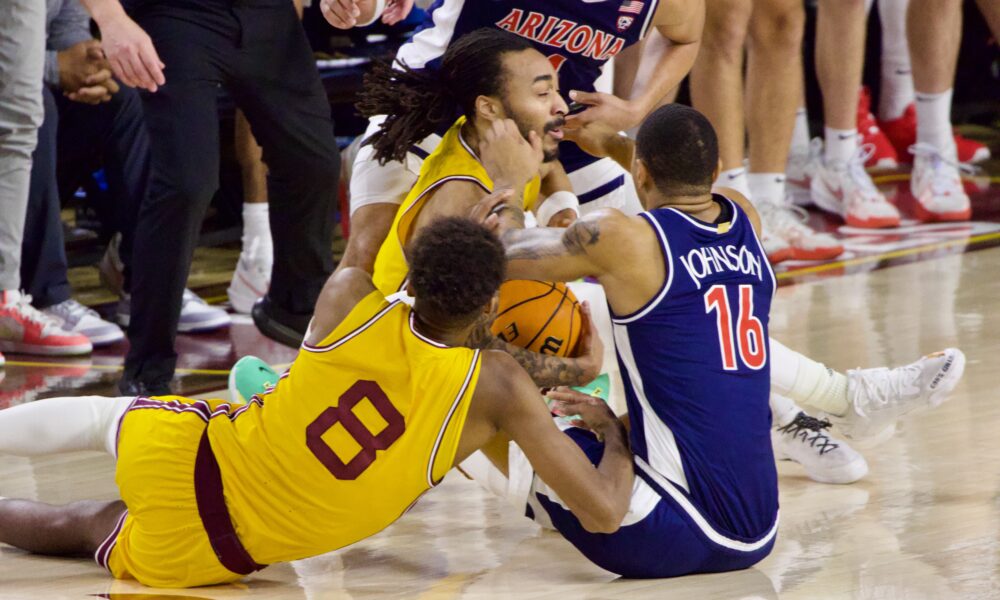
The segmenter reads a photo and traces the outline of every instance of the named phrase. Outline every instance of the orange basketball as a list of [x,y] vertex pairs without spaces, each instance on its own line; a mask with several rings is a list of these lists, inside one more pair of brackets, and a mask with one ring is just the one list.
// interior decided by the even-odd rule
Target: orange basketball
[[564,357],[574,355],[582,324],[581,310],[577,299],[565,284],[530,280],[513,280],[503,283],[500,289],[498,315],[491,328],[494,334],[507,342],[536,352]]

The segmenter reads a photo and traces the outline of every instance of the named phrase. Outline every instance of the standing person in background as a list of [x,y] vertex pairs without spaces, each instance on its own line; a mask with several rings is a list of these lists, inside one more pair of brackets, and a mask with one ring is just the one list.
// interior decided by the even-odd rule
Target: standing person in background
[[[45,25],[45,5],[35,0],[6,0],[0,7],[0,91],[0,217],[0,351],[9,352],[42,351],[46,353],[78,354],[90,352],[90,343],[83,336],[67,332],[55,321],[44,315],[30,304],[30,297],[20,291],[21,252],[30,183],[32,156],[44,114],[41,86],[44,69]],[[5,361],[0,354],[0,365]]]
[[[241,251],[227,293],[232,308],[236,313],[250,314],[255,301],[267,294],[273,264],[273,244],[269,223],[269,210],[267,190],[267,168],[262,159],[262,149],[254,137],[243,110],[236,109],[234,143],[237,162],[240,166],[244,201],[242,211],[243,230],[241,241]],[[300,21],[303,13],[302,0],[292,0]]]
[[291,345],[300,344],[317,297],[332,268],[329,207],[336,194],[339,163],[329,105],[305,35],[292,4],[286,0],[267,0],[246,4],[223,0],[188,3],[181,0],[130,0],[124,6],[116,0],[84,0],[102,32],[102,46],[116,75],[127,85],[141,87],[152,151],[152,180],[139,214],[133,258],[130,347],[119,389],[126,394],[167,394],[176,363],[174,343],[184,287],[204,213],[219,183],[217,94],[223,85],[244,112],[263,149],[263,160],[268,165],[269,219],[276,250],[268,294],[253,307],[254,321],[265,335]]

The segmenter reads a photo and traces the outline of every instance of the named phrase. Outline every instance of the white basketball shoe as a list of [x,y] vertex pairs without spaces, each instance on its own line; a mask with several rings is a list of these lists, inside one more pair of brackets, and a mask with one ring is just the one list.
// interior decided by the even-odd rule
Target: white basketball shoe
[[862,478],[868,473],[868,466],[865,458],[846,443],[833,437],[828,431],[831,425],[829,420],[811,417],[800,410],[788,424],[774,427],[771,432],[772,444],[776,460],[789,460],[800,464],[811,479],[820,483],[839,484],[850,484]]
[[906,414],[922,409],[933,408],[943,403],[962,377],[966,360],[961,350],[949,348],[926,356],[911,364],[894,368],[855,369],[847,372],[849,409],[846,415],[828,417],[848,439],[862,439],[876,437]]

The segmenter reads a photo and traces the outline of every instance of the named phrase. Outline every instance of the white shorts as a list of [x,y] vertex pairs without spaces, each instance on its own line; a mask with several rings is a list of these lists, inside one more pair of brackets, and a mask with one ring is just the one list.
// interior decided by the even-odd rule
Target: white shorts
[[[424,159],[432,153],[442,139],[438,134],[433,134],[415,144],[403,162],[392,161],[380,166],[373,157],[374,151],[370,145],[362,146],[354,160],[350,176],[350,212],[352,216],[359,207],[373,204],[386,203],[400,205],[416,182]],[[638,214],[642,209],[630,174],[613,160],[604,158],[569,174],[573,190],[580,200],[582,215],[593,209],[608,207],[617,208],[630,215]],[[377,131],[384,117],[373,117],[362,137],[367,138]]]

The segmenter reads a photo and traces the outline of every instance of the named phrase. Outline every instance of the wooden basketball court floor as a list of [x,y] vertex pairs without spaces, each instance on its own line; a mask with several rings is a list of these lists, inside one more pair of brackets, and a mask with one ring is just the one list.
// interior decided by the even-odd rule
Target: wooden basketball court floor
[[[969,357],[965,376],[948,403],[902,422],[895,437],[875,448],[859,448],[869,460],[870,475],[852,486],[822,485],[807,479],[798,464],[780,463],[781,523],[774,553],[754,568],[741,572],[660,580],[622,580],[590,564],[557,534],[546,532],[460,475],[452,474],[397,523],[373,538],[337,552],[296,563],[272,566],[234,585],[184,590],[153,590],[129,581],[114,581],[91,560],[33,556],[0,544],[0,600],[39,598],[288,598],[309,600],[379,598],[852,598],[879,599],[1000,598],[1000,299],[999,192],[996,187],[974,198],[976,223],[945,227],[918,226],[904,235],[838,231],[851,241],[846,261],[785,267],[771,316],[772,336],[836,369],[906,363],[939,348],[958,345]],[[95,453],[31,459],[0,456],[0,495],[60,503],[84,498],[115,499],[112,459]],[[0,407],[54,395],[112,393],[123,349],[114,347],[82,362],[8,356],[5,380],[0,385]],[[275,362],[291,360],[290,351],[263,343],[244,320],[218,336],[178,338],[182,359],[178,390],[207,396],[224,385],[224,367],[244,353],[255,352]]]

